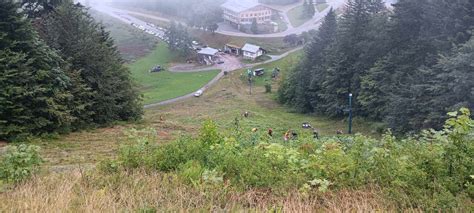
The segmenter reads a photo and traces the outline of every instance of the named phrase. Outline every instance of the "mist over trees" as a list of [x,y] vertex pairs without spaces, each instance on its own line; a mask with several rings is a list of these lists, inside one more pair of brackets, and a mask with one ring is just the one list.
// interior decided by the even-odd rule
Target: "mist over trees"
[[125,0],[116,0],[113,2],[121,6],[134,7],[141,8],[162,13],[171,16],[175,16],[184,20],[188,26],[206,29],[212,31],[216,24],[222,20],[222,11],[219,6],[226,1],[224,0],[152,0],[137,0],[133,1]]
[[192,52],[192,39],[188,32],[186,27],[180,24],[177,24],[173,21],[167,29],[165,33],[165,40],[166,40],[168,44],[168,48],[173,51],[176,52],[182,56],[185,57],[189,56]]
[[278,4],[282,5],[295,3],[299,1],[300,0],[259,0],[260,3],[269,4]]
[[64,1],[56,5],[53,10],[42,10],[39,16],[34,16],[35,28],[25,16],[31,14],[29,10],[19,10],[20,4],[9,1],[1,1],[0,6],[0,54],[1,62],[0,85],[3,89],[0,95],[0,139],[13,140],[22,139],[30,135],[58,132],[65,132],[109,124],[118,121],[136,120],[141,118],[142,110],[140,98],[132,82],[129,71],[124,65],[114,44],[108,33],[88,15],[86,9],[79,5],[74,5],[69,1]]
[[343,109],[347,107],[347,98],[349,93],[353,93],[355,98],[354,112],[359,116],[385,122],[389,127],[400,133],[425,128],[441,128],[447,112],[454,111],[460,107],[474,108],[474,71],[472,46],[473,40],[472,35],[474,27],[474,2],[467,0],[452,2],[437,0],[402,0],[395,4],[393,12],[386,9],[382,1],[351,0],[341,17],[336,19],[335,13],[330,12],[325,19],[319,31],[305,49],[305,57],[284,82],[279,92],[279,100],[283,103],[290,105],[302,112],[313,112],[333,116],[343,116]]

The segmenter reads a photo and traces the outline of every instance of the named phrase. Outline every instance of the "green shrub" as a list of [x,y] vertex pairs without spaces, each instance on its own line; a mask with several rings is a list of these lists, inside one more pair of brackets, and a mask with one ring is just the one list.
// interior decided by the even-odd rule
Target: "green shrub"
[[191,160],[186,163],[179,166],[179,172],[178,174],[180,178],[184,179],[185,182],[191,184],[195,185],[195,186],[200,184],[202,175],[204,171],[200,162],[193,160]]
[[252,188],[269,188],[273,191],[285,191],[289,189],[300,189],[302,193],[323,192],[330,190],[362,188],[370,186],[378,186],[402,207],[413,207],[428,210],[451,209],[459,208],[473,196],[474,123],[467,109],[461,109],[460,113],[450,113],[451,118],[446,122],[445,129],[441,131],[427,130],[416,136],[403,139],[398,139],[388,132],[379,139],[372,138],[360,135],[343,137],[325,137],[315,141],[310,134],[302,134],[296,141],[271,143],[263,137],[257,137],[253,134],[244,136],[236,135],[220,135],[215,124],[211,121],[205,121],[198,139],[182,138],[169,144],[152,146],[146,142],[151,141],[136,134],[132,136],[132,142],[121,148],[119,161],[123,167],[132,168],[142,167],[158,171],[175,172],[188,184],[213,184],[225,182],[231,186],[243,189]]
[[264,85],[265,87],[265,93],[271,93],[272,91],[272,86],[270,82],[268,82]]
[[0,159],[0,180],[12,183],[17,183],[26,180],[39,171],[39,167],[43,161],[39,153],[39,147],[31,145],[22,144],[15,146],[8,146],[4,155]]

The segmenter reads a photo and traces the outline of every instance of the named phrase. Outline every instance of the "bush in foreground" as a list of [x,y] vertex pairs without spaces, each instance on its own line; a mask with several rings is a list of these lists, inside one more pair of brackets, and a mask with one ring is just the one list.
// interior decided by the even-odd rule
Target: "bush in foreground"
[[42,159],[39,154],[39,147],[31,145],[22,144],[17,146],[8,146],[4,155],[0,157],[0,180],[4,181],[8,183],[18,183],[23,181],[29,178],[37,172],[39,171],[39,167],[42,162]]
[[347,189],[363,189],[369,187],[381,188],[389,198],[394,199],[401,208],[441,209],[463,209],[474,195],[473,179],[474,133],[474,124],[468,109],[461,109],[460,112],[450,113],[451,118],[446,121],[445,129],[441,131],[427,130],[416,136],[403,139],[397,139],[389,133],[378,139],[357,135],[353,137],[329,137],[318,140],[306,136],[287,142],[254,133],[238,140],[232,135],[225,136],[218,133],[216,125],[210,121],[205,123],[198,139],[184,138],[172,143],[161,145],[153,145],[154,137],[153,130],[131,131],[128,142],[121,147],[119,158],[116,164],[129,171],[140,168],[150,171],[175,172],[185,181],[196,186],[209,185],[220,185],[231,186],[238,190],[260,189],[269,190],[275,193],[283,193],[289,190],[296,189],[307,195]]

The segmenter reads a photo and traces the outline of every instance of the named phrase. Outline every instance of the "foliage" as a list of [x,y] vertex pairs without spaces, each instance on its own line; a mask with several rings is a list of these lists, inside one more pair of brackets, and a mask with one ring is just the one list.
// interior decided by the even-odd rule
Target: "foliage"
[[10,1],[1,1],[0,6],[0,84],[1,89],[0,94],[0,139],[9,140],[20,140],[31,134],[39,134],[67,129],[76,118],[72,115],[70,105],[74,86],[71,85],[75,80],[72,74],[68,76],[66,72],[67,68],[58,54],[39,40],[28,19],[24,18],[22,13],[17,12],[19,5],[15,4]]
[[257,34],[259,30],[258,27],[257,19],[255,17],[252,21],[250,28],[250,30],[253,34]]
[[39,171],[39,167],[42,162],[42,159],[39,154],[39,147],[32,145],[21,144],[17,145],[8,146],[5,153],[0,158],[0,180],[8,182],[16,183],[21,182],[29,178],[33,175]]
[[302,19],[307,18],[311,18],[315,15],[316,11],[312,0],[304,0],[303,5],[303,10]]
[[351,0],[338,20],[332,11],[326,17],[319,32],[314,34],[314,38],[306,47],[306,60],[301,62],[283,84],[279,93],[279,100],[303,112],[313,112],[333,116],[343,116],[343,109],[347,107],[347,98],[349,93],[354,94],[354,114],[385,123],[397,133],[416,131],[426,128],[441,129],[446,112],[463,107],[473,108],[472,95],[461,95],[466,92],[471,94],[474,77],[468,70],[472,70],[472,40],[471,36],[474,25],[474,5],[472,1],[458,1],[454,2],[419,0],[401,0],[394,4],[394,10],[390,11],[385,8],[383,2],[379,0],[374,1],[364,0],[357,1]]
[[271,93],[272,91],[272,84],[269,82],[268,82],[264,85],[265,87],[265,93]]
[[95,21],[87,12],[86,8],[70,3],[65,3],[55,8],[55,13],[51,13],[44,17],[39,27],[40,33],[48,45],[58,50],[63,58],[69,62],[74,70],[79,70],[80,80],[90,89],[73,95],[81,104],[76,104],[76,108],[84,109],[85,112],[75,114],[78,119],[76,126],[84,126],[93,124],[106,125],[116,121],[127,121],[140,119],[142,114],[142,109],[140,97],[131,78],[130,72],[125,66],[108,32],[105,31],[103,26]]
[[[359,135],[352,137],[327,137],[316,140],[309,136],[302,135],[298,139],[285,142],[255,133],[243,136],[237,141],[233,134],[225,137],[219,134],[215,125],[210,120],[204,123],[199,139],[183,138],[173,143],[158,145],[150,144],[154,137],[132,136],[129,145],[121,147],[119,165],[125,169],[143,168],[166,172],[176,172],[183,180],[195,186],[224,184],[243,189],[256,188],[283,192],[290,189],[300,189],[301,193],[311,194],[342,189],[377,186],[387,193],[388,197],[395,200],[401,208],[419,208],[427,210],[444,209],[464,209],[464,202],[472,197],[472,183],[474,147],[474,122],[470,117],[470,111],[464,108],[457,113],[450,113],[451,118],[446,121],[445,129],[441,131],[427,130],[416,136],[404,139],[397,139],[389,132],[380,139],[375,139]],[[145,135],[154,135],[153,131],[147,130]]]
[[182,0],[178,1],[174,0],[138,0],[134,1],[122,0],[117,0],[113,2],[127,7],[137,7],[142,8],[147,10],[156,11],[165,14],[169,16],[174,16],[185,21],[188,26],[208,30],[212,32],[216,24],[221,21],[222,11],[219,6],[226,1],[224,0]]
[[26,15],[30,18],[36,18],[48,13],[55,10],[54,9],[54,8],[64,2],[70,1],[68,0],[21,0],[21,6],[24,10]]
[[[0,53],[2,60],[0,78],[0,85],[3,89],[0,95],[0,139],[9,140],[23,140],[30,135],[38,135],[52,133],[62,133],[102,125],[107,125],[117,121],[125,121],[141,119],[142,109],[139,96],[131,79],[129,71],[124,65],[109,35],[100,24],[96,23],[83,7],[78,4],[74,5],[71,1],[54,1],[23,1],[26,10],[20,10],[20,4],[16,4],[11,1],[2,1],[0,23]],[[35,22],[36,32],[23,12],[31,12]],[[31,6],[38,9],[44,8],[37,15],[35,11],[28,11]]]
[[165,33],[165,40],[168,44],[168,46],[170,50],[178,52],[181,56],[185,57],[189,56],[192,52],[192,40],[187,30],[184,26],[180,24],[176,24],[175,22],[171,22],[170,26],[167,29]]

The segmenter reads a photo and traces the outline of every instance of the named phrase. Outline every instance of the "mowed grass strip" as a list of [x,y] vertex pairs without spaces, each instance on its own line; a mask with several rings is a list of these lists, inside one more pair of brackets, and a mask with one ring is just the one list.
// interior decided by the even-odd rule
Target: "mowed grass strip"
[[[182,96],[193,92],[197,90],[214,78],[219,72],[219,70],[215,70],[199,72],[188,72],[184,73],[168,72],[168,64],[177,56],[170,52],[164,42],[160,42],[157,46],[155,50],[143,58],[129,65],[129,67],[135,80],[139,85],[140,90],[144,96],[144,104],[149,104],[158,102]],[[156,65],[162,66],[165,70],[157,73],[150,73],[149,70]]]

